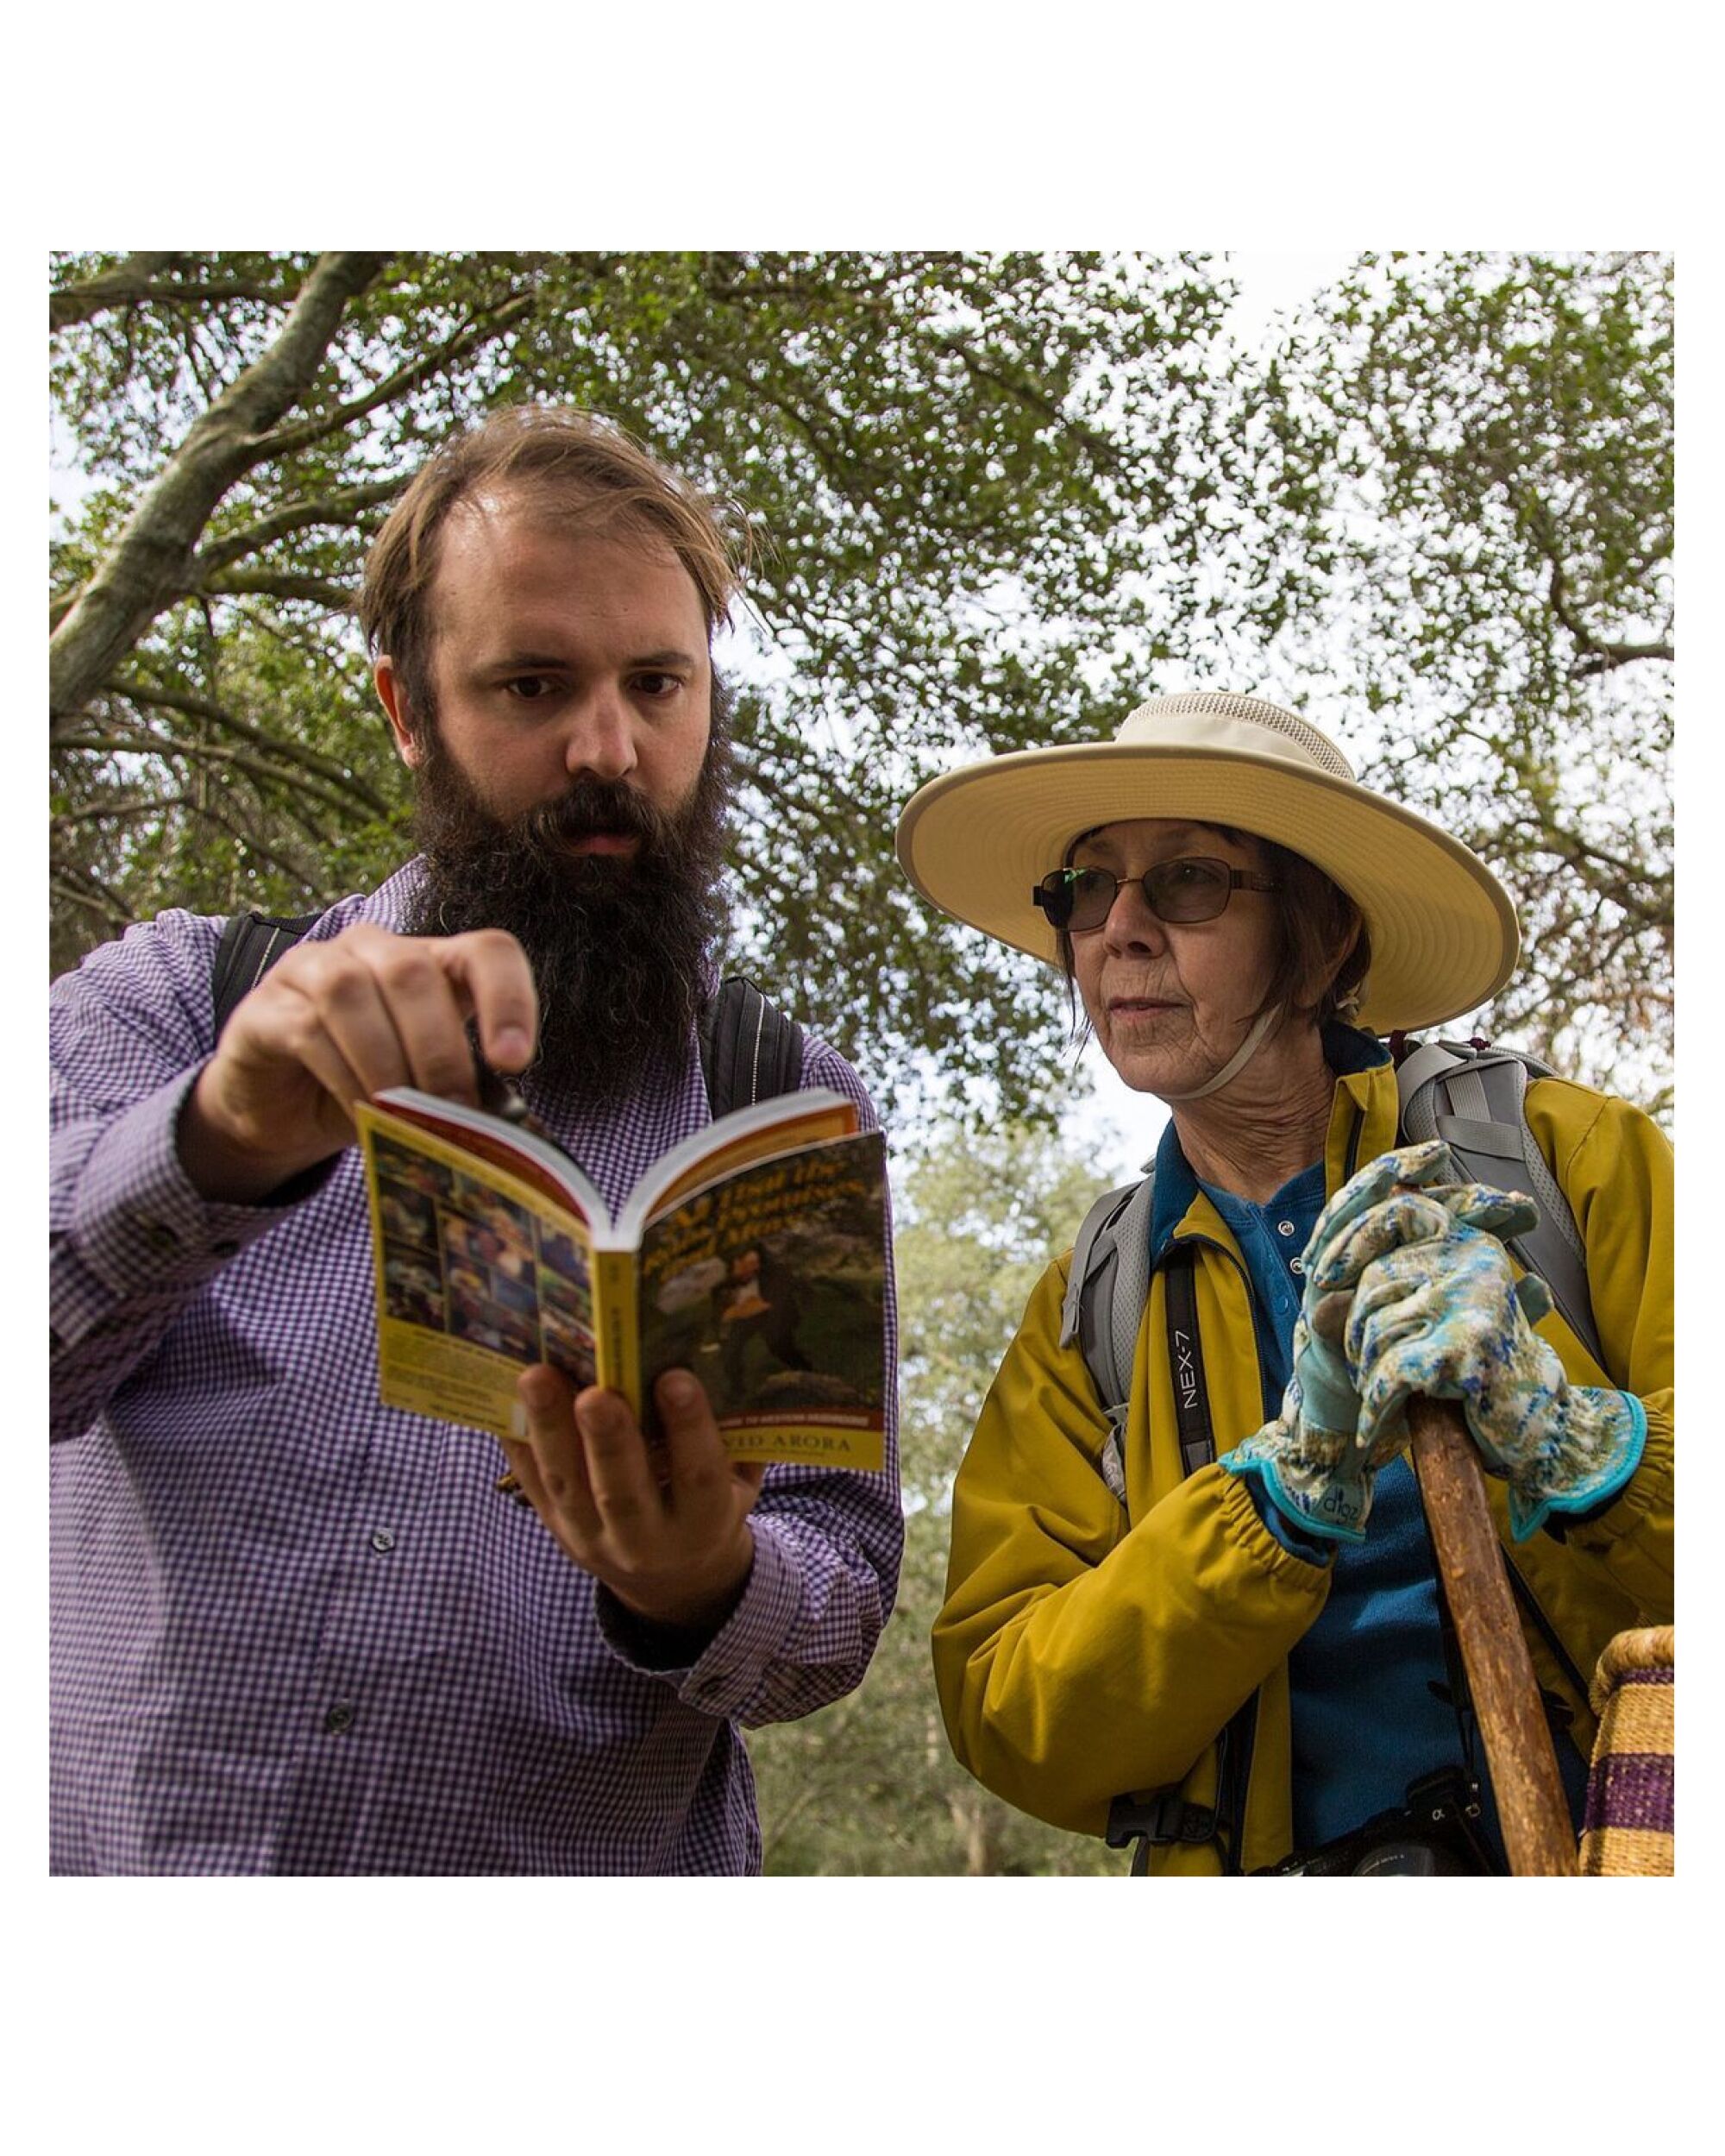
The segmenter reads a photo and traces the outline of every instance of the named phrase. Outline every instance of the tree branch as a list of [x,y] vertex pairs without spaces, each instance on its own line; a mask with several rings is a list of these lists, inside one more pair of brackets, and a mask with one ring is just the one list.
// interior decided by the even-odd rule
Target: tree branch
[[356,602],[353,593],[323,578],[254,569],[236,569],[206,579],[200,589],[211,596],[253,594],[287,600],[316,602],[331,612],[353,613]]
[[62,863],[51,871],[51,890],[82,910],[96,915],[110,934],[126,927],[132,916],[122,898],[82,863]]
[[1635,644],[1597,639],[1590,632],[1569,601],[1567,583],[1561,559],[1542,530],[1540,542],[1550,567],[1548,600],[1555,615],[1584,655],[1570,668],[1572,679],[1594,676],[1642,658],[1674,660],[1674,646],[1667,640]]
[[189,305],[244,299],[279,304],[283,295],[279,288],[245,280],[225,280],[198,284],[160,279],[159,273],[178,259],[171,253],[138,253],[110,269],[50,292],[50,331],[55,333],[117,307],[145,304]]
[[273,458],[294,453],[414,389],[484,342],[491,341],[533,310],[536,303],[534,293],[517,294],[490,313],[481,313],[430,352],[386,377],[365,395],[294,426],[279,428],[260,445],[261,456]]
[[[390,803],[340,763],[300,744],[264,732],[212,701],[138,681],[121,679],[110,684],[113,692],[145,708],[164,708],[204,720],[348,794],[376,815],[388,815]],[[176,740],[172,747],[182,752],[203,752],[191,745]],[[167,745],[159,743],[158,753]]]
[[55,738],[72,722],[166,604],[190,584],[192,555],[210,512],[229,486],[261,459],[274,453],[267,431],[315,380],[348,304],[380,275],[387,256],[370,253],[322,255],[307,277],[278,338],[194,423],[50,640],[50,726]]
[[1101,434],[1072,417],[1059,403],[1032,383],[984,363],[969,343],[955,337],[942,337],[938,341],[958,356],[969,372],[975,378],[990,383],[1006,395],[1044,415],[1084,447],[1093,462],[1101,469],[1119,473],[1125,462],[1120,452]]
[[293,532],[322,524],[351,526],[361,511],[392,499],[405,485],[405,473],[392,479],[341,489],[315,499],[285,506],[200,548],[191,564],[198,584],[209,575]]
[[183,791],[156,796],[141,796],[122,798],[51,812],[50,832],[78,825],[104,820],[126,820],[175,808],[190,808],[194,805],[190,796]]
[[136,300],[173,257],[170,252],[135,253],[110,269],[50,291],[50,334],[117,305]]

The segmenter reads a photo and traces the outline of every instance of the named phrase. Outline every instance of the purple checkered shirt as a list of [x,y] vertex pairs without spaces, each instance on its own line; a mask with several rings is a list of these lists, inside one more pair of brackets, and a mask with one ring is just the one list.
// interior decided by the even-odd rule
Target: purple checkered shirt
[[[761,1869],[754,1784],[739,1729],[808,1713],[858,1683],[892,1604],[902,1545],[891,1357],[886,1473],[772,1468],[752,1517],[756,1562],[740,1606],[690,1666],[657,1667],[666,1651],[564,1555],[531,1512],[495,1493],[501,1449],[485,1434],[380,1406],[370,1242],[356,1154],[345,1153],[308,1195],[279,1208],[207,1204],[191,1189],[175,1155],[176,1114],[212,1046],[211,970],[220,923],[175,910],[93,954],[53,990],[51,1869],[65,1873],[745,1873]],[[530,1084],[530,1104],[616,1208],[651,1160],[710,1120],[693,1039],[684,1066],[618,1115],[586,1122]],[[359,920],[398,925],[414,865],[371,895],[340,902],[311,933],[321,939]],[[809,1038],[801,1082],[843,1091],[877,1122],[862,1081],[832,1048]]]

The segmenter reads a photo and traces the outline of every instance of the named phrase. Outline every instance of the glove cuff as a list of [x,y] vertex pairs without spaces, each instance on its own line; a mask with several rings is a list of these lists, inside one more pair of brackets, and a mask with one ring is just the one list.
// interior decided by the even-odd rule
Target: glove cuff
[[1553,1444],[1511,1481],[1508,1496],[1512,1537],[1517,1543],[1527,1539],[1552,1513],[1574,1514],[1596,1511],[1613,1499],[1633,1477],[1644,1451],[1647,1428],[1645,1407],[1638,1397],[1610,1389],[1570,1386],[1559,1405]]
[[1372,1502],[1371,1479],[1369,1473],[1346,1483],[1320,1470],[1301,1468],[1258,1449],[1262,1433],[1220,1457],[1219,1464],[1230,1474],[1257,1480],[1263,1495],[1292,1526],[1308,1536],[1344,1543],[1362,1543]]

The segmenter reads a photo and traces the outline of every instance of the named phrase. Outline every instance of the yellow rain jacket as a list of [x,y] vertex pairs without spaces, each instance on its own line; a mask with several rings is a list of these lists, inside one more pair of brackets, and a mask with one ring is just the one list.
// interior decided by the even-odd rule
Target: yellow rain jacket
[[[1198,1806],[1216,1799],[1218,1733],[1258,1689],[1239,1863],[1245,1871],[1280,1860],[1292,1849],[1289,1654],[1324,1606],[1331,1574],[1283,1549],[1260,1520],[1246,1483],[1213,1463],[1183,1480],[1176,1439],[1162,1272],[1157,1273],[1137,1344],[1126,1446],[1126,1509],[1111,1494],[1099,1465],[1108,1428],[1078,1345],[1058,1346],[1070,1252],[1044,1273],[989,1393],[957,1479],[946,1601],[932,1632],[936,1683],[956,1755],[980,1781],[1016,1807],[1062,1827],[1101,1835],[1113,1797],[1175,1784]],[[1605,1643],[1620,1630],[1672,1621],[1673,1483],[1673,1158],[1667,1139],[1639,1109],[1560,1079],[1536,1079],[1525,1095],[1527,1122],[1571,1206],[1585,1244],[1590,1293],[1608,1369],[1599,1367],[1555,1312],[1540,1323],[1574,1381],[1637,1393],[1647,1411],[1647,1442],[1635,1476],[1600,1518],[1510,1544],[1502,1483],[1486,1479],[1501,1541],[1541,1614],[1523,1619],[1536,1675],[1573,1710],[1572,1739],[1588,1757],[1594,1725],[1584,1688]],[[1176,1234],[1204,1238],[1194,1281],[1209,1405],[1219,1455],[1263,1424],[1263,1399],[1246,1272],[1229,1229],[1201,1190]],[[1325,1158],[1327,1191],[1396,1141],[1395,1072],[1388,1064],[1338,1078]],[[1151,1872],[1218,1874],[1223,1860],[1215,1841],[1153,1848]]]

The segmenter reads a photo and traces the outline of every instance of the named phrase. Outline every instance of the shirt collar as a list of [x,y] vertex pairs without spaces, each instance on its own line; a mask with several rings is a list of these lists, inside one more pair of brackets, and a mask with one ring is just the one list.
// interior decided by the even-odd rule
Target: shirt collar
[[[1155,1182],[1151,1226],[1151,1265],[1159,1265],[1176,1233],[1201,1195],[1200,1187],[1180,1145],[1176,1127],[1170,1117],[1158,1144],[1154,1164]],[[1371,1070],[1390,1062],[1389,1052],[1385,1042],[1358,1028],[1332,1020],[1322,1027],[1321,1041],[1327,1066],[1339,1077]]]

